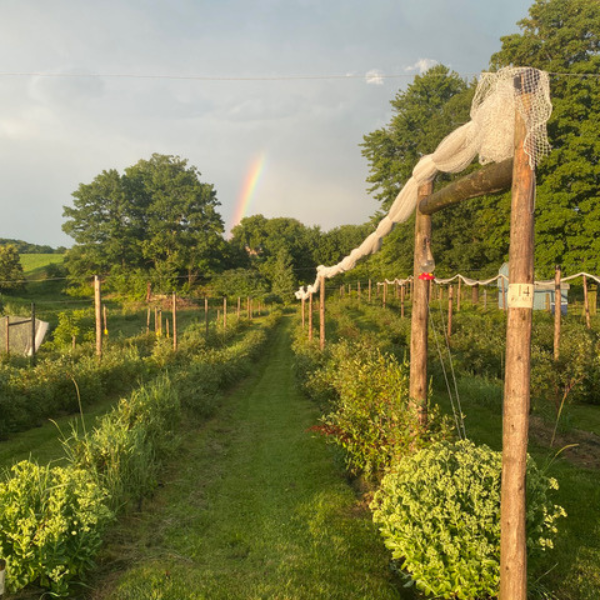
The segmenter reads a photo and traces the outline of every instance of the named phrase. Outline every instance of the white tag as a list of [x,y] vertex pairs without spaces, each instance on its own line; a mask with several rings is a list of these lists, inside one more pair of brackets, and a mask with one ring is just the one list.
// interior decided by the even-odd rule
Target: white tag
[[534,284],[529,284],[522,283],[518,284],[509,284],[508,289],[508,307],[513,308],[528,308],[532,310],[534,302]]

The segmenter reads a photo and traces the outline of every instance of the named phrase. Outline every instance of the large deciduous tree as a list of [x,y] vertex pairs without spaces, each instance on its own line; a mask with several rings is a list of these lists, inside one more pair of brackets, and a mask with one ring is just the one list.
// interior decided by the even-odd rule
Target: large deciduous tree
[[108,273],[117,265],[121,274],[125,268],[150,271],[153,280],[167,292],[174,287],[178,278],[184,277],[190,284],[197,276],[211,273],[218,260],[219,249],[223,244],[223,222],[216,209],[219,204],[213,185],[200,182],[200,172],[180,157],[155,154],[148,160],[141,160],[121,174],[114,170],[104,171],[89,184],[81,184],[74,194],[74,207],[64,207],[65,224],[62,229],[76,240],[76,244],[69,253],[67,263],[72,278],[80,281],[96,272]]

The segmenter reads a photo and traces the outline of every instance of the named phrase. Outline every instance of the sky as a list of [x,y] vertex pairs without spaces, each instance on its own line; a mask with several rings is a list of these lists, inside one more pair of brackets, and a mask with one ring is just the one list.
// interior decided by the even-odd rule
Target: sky
[[22,239],[31,243],[70,246],[74,241],[62,232],[63,206],[72,205],[72,195],[81,183],[89,183],[105,169],[124,169],[156,153],[179,156],[198,168],[203,182],[214,184],[227,231],[242,216],[291,217],[326,230],[344,224],[365,222],[380,206],[367,192],[368,163],[361,153],[363,136],[386,125],[392,117],[390,101],[426,68],[441,62],[469,79],[487,69],[491,55],[501,48],[500,37],[518,31],[517,22],[527,16],[530,0],[184,0],[0,0],[0,238]]

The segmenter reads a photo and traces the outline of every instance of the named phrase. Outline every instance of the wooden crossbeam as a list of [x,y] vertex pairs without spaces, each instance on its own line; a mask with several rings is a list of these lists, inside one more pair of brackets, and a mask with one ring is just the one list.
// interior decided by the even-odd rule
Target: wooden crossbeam
[[513,158],[501,162],[488,165],[448,185],[439,191],[426,198],[419,203],[419,209],[422,214],[431,215],[447,207],[478,196],[509,190],[512,182]]

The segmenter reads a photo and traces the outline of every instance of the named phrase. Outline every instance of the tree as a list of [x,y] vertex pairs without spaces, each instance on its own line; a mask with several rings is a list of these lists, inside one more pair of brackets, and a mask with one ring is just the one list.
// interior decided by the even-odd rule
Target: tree
[[503,48],[491,58],[491,67],[498,68],[508,65],[530,66],[551,72],[551,92],[553,112],[547,128],[553,151],[538,168],[538,184],[536,200],[536,263],[543,275],[550,276],[554,264],[560,263],[569,270],[598,270],[600,263],[600,144],[597,128],[600,116],[600,3],[587,0],[536,0],[529,10],[529,16],[518,23],[521,32],[501,38]]
[[325,265],[332,265],[336,264],[351,252],[355,247],[359,246],[368,235],[375,229],[371,223],[367,223],[360,225],[343,225],[330,230],[321,234],[319,238],[318,245],[315,255],[316,262]]
[[24,286],[24,274],[17,248],[11,244],[0,245],[0,291],[4,291],[20,289]]
[[294,275],[291,254],[283,247],[278,253],[271,273],[272,289],[272,293],[276,296],[287,306],[294,298],[294,293],[297,288],[297,281]]
[[67,265],[72,279],[81,282],[95,273],[109,273],[116,264],[122,269],[145,269],[151,272],[151,277],[163,291],[171,291],[182,276],[191,284],[195,278],[212,273],[218,262],[218,251],[222,246],[223,221],[215,209],[219,205],[213,185],[201,182],[198,170],[179,157],[155,154],[148,160],[141,160],[122,175],[115,170],[104,171],[89,184],[81,184],[74,194],[74,207],[64,207],[64,215],[67,219],[62,229],[76,240],[76,245],[67,253]]
[[215,277],[212,281],[212,290],[215,296],[238,297],[261,297],[266,295],[268,291],[268,283],[264,278],[257,270],[240,268],[227,270]]
[[307,281],[314,277],[316,265],[314,254],[320,233],[318,228],[308,228],[296,219],[288,218],[278,218],[268,219],[261,215],[255,215],[243,219],[232,231],[232,236],[230,243],[234,251],[245,254],[244,267],[252,266],[260,270],[268,280],[272,282],[272,274],[274,265],[281,250],[286,250],[291,258],[291,264],[295,277],[302,281]]

